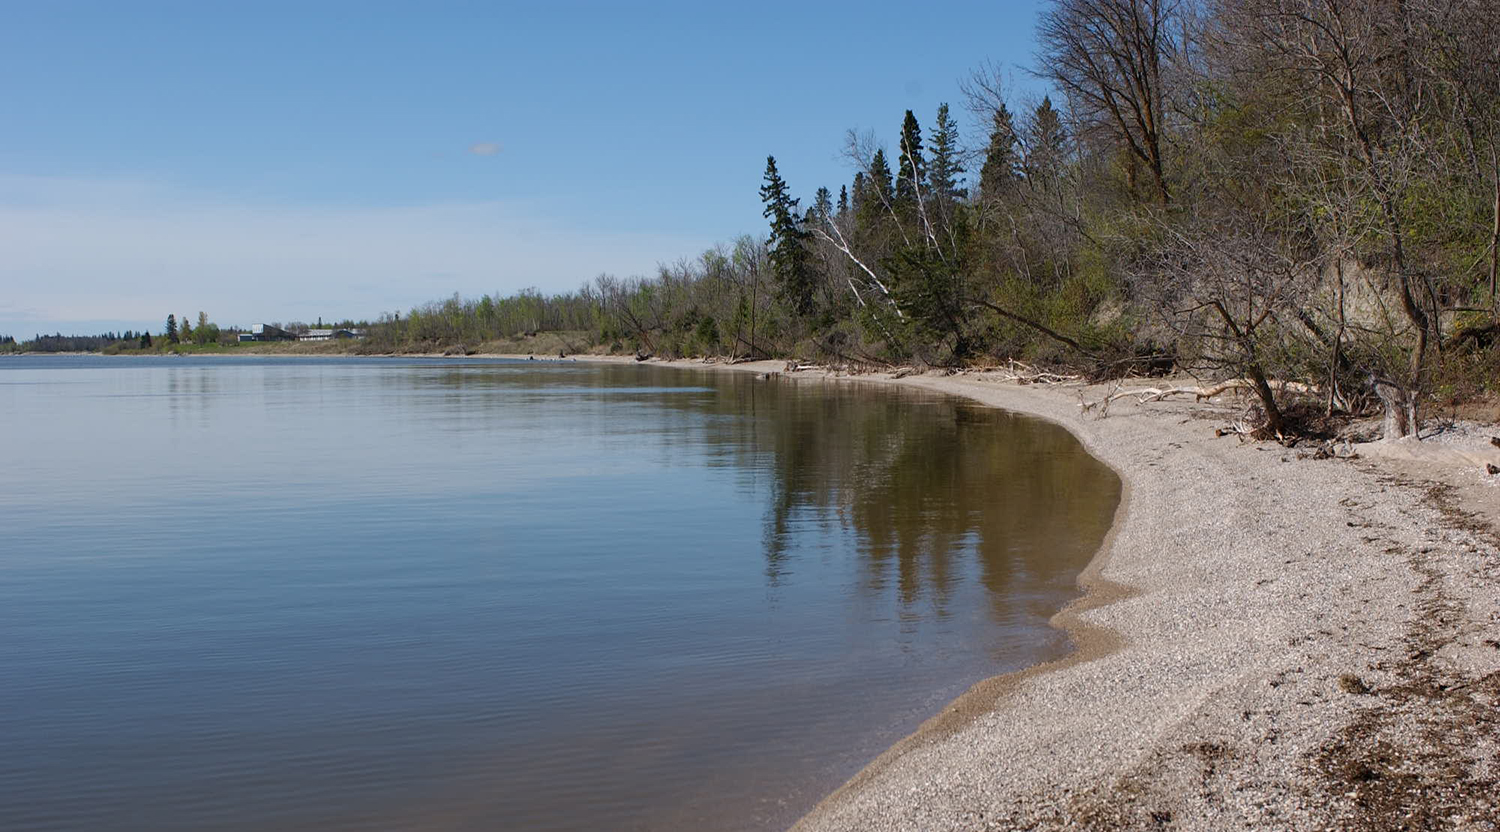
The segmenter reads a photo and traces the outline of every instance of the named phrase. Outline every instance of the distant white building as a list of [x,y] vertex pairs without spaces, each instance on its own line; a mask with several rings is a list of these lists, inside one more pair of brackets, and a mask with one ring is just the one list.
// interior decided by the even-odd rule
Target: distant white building
[[310,329],[298,334],[296,338],[303,341],[318,341],[339,339],[362,338],[366,333],[361,329],[339,328],[337,329]]

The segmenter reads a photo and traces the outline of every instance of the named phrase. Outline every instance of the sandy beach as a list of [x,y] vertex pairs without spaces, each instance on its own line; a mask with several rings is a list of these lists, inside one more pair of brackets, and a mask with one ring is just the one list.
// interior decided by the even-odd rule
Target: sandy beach
[[[1452,454],[1416,463],[1411,453],[1354,445],[1355,458],[1314,458],[1312,452],[1214,434],[1239,408],[1195,403],[1117,401],[1104,418],[1080,412],[1079,402],[1104,392],[1078,385],[1018,385],[983,374],[887,376],[875,374],[837,383],[896,383],[968,398],[1061,423],[1122,476],[1127,488],[1110,539],[1080,580],[1085,594],[1053,620],[1073,636],[1078,650],[1059,662],[982,682],[823,801],[793,828],[799,832],[832,830],[1191,829],[1500,829],[1500,540],[1488,520],[1468,510],[1500,504],[1500,478],[1455,460],[1500,458],[1478,426],[1458,426],[1433,440]],[[783,374],[780,361],[735,366],[762,375],[768,383],[803,383],[829,377],[820,370]]]

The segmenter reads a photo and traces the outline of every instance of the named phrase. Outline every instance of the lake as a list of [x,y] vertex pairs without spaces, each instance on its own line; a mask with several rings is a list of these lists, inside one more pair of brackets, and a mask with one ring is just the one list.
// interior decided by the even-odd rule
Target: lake
[[647,366],[463,359],[118,358],[0,357],[0,830],[778,830],[977,680],[1063,655],[1068,643],[1046,620],[1077,593],[1075,581],[1109,529],[1120,481],[1060,427],[955,399],[884,387]]

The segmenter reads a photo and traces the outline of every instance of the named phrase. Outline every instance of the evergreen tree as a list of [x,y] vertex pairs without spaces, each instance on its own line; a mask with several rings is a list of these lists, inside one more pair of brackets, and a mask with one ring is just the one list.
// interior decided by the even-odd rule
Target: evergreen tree
[[883,261],[888,271],[893,290],[909,316],[910,329],[929,343],[945,343],[953,359],[963,359],[972,356],[975,348],[970,331],[966,282],[968,271],[964,254],[970,249],[970,230],[963,214],[958,214],[952,226],[952,239],[936,245],[905,245]]
[[916,205],[918,192],[922,188],[927,177],[927,171],[923,151],[920,127],[912,111],[906,110],[901,132],[901,153],[895,181],[895,198],[898,205],[905,207],[912,207]]
[[143,332],[140,337],[139,343],[139,347],[143,349],[150,348],[152,345],[152,339],[149,332]]
[[1055,187],[1063,169],[1067,152],[1067,136],[1059,113],[1053,106],[1048,96],[1033,111],[1026,133],[1026,153],[1023,163],[1023,172],[1030,186],[1039,190],[1050,191]]
[[1003,101],[996,109],[993,115],[991,132],[984,162],[980,174],[980,195],[985,200],[999,199],[1016,181],[1021,165],[1017,150],[1017,137],[1012,115]]
[[182,323],[179,332],[179,337],[182,342],[193,342],[194,331],[187,317],[183,316]]
[[811,216],[821,222],[827,222],[832,215],[833,209],[831,192],[825,187],[821,187],[816,191],[813,205],[811,209]]
[[[838,198],[837,207],[837,212],[839,216],[843,216],[847,214],[850,208],[848,189],[847,186],[841,185],[840,193]],[[857,173],[856,177],[860,176]]]
[[770,248],[769,256],[782,301],[796,314],[804,316],[810,315],[814,309],[815,291],[812,263],[806,245],[809,235],[802,226],[797,214],[799,200],[791,198],[786,184],[777,171],[774,156],[768,156],[763,185],[760,189],[760,195],[765,206],[763,215],[771,221],[771,234],[767,244]]
[[862,229],[873,229],[881,223],[894,197],[891,173],[883,149],[878,149],[871,160],[870,168],[862,183],[859,176],[856,177],[856,220]]
[[165,336],[169,343],[176,344],[179,340],[176,320],[175,315],[169,314],[167,318]]
[[958,125],[951,119],[948,104],[943,102],[937,112],[936,125],[932,137],[932,157],[928,171],[929,187],[933,200],[938,204],[946,208],[961,200],[967,193],[959,185],[959,179],[965,171],[960,159]]

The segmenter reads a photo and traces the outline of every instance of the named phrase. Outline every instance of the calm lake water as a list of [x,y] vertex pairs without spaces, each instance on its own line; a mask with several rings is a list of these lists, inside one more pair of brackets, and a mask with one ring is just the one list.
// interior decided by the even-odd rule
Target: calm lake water
[[465,360],[0,358],[0,830],[764,830],[781,828],[977,679],[1061,655],[1067,643],[1045,620],[1076,593],[1074,580],[1106,534],[1119,495],[1119,480],[1058,427],[957,401],[888,389],[653,367]]

